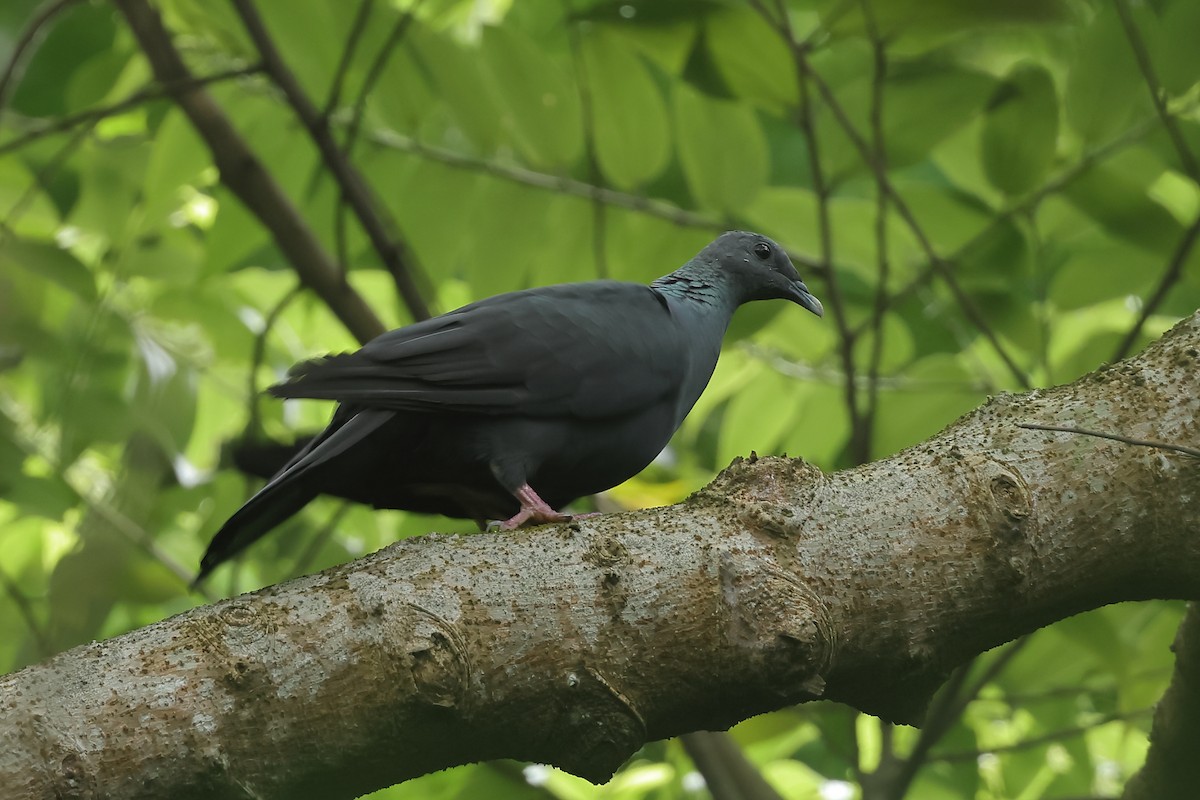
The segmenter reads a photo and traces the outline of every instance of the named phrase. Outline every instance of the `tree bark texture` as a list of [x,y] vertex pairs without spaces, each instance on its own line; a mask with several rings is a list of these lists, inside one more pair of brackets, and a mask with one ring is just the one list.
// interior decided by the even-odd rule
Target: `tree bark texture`
[[1143,768],[1128,781],[1122,800],[1158,800],[1193,797],[1200,786],[1200,759],[1196,758],[1200,745],[1200,604],[1191,603],[1187,611],[1172,648],[1176,655],[1176,664],[1170,685],[1157,707],[1150,735],[1150,747]]
[[1200,597],[1200,460],[1182,453],[1075,434],[1020,429],[1020,422],[1068,425],[1195,447],[1198,441],[1200,313],[1184,321],[1141,355],[1054,389],[997,397],[921,445],[855,470],[826,475],[796,459],[757,458],[736,462],[708,487],[677,506],[592,518],[498,535],[436,535],[406,540],[355,562],[183,614],[106,642],[85,645],[0,680],[0,782],[6,798],[93,797],[348,797],[458,763],[505,757],[550,762],[592,780],[603,780],[644,742],[694,730],[721,729],[757,713],[822,696],[893,720],[918,723],[930,695],[952,668],[980,652],[1071,614],[1121,600]]

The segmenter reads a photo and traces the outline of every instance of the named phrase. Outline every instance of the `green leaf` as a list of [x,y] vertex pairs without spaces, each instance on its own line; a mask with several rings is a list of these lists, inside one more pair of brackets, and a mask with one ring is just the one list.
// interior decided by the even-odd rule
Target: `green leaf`
[[662,95],[639,58],[630,53],[620,39],[600,28],[583,38],[583,56],[587,86],[592,101],[591,114],[598,162],[606,177],[619,188],[629,190],[640,186],[658,176],[667,165],[670,155],[670,135],[667,115]]
[[[883,376],[897,372],[911,360],[915,353],[915,345],[907,324],[901,317],[893,313],[886,313],[883,317],[881,336],[879,371]],[[874,346],[875,332],[873,327],[868,329],[855,342],[854,355],[856,363],[863,365],[864,371],[870,363],[870,357]]]
[[[934,146],[976,116],[984,104],[996,82],[991,76],[955,63],[927,60],[896,69],[886,82],[883,123],[889,166],[895,168],[925,160]],[[865,135],[865,127],[859,131]]]
[[14,111],[31,116],[45,116],[65,113],[74,110],[67,103],[66,96],[75,72],[94,56],[107,50],[112,45],[116,30],[116,9],[108,4],[77,3],[69,5],[48,29],[48,33],[34,52],[27,65],[11,99],[11,106]]
[[21,268],[36,276],[50,281],[84,300],[95,300],[97,296],[96,286],[91,272],[71,253],[51,243],[20,239],[13,237],[0,237],[0,263]]
[[923,440],[935,433],[978,404],[982,399],[979,391],[973,387],[972,377],[963,367],[958,356],[935,354],[919,360],[906,370],[899,385],[881,390],[878,403],[876,437],[872,450],[873,457],[884,457]]
[[137,380],[132,400],[139,428],[153,437],[164,453],[173,456],[183,452],[190,438],[196,412],[196,374],[185,364],[181,363],[158,342],[146,333],[140,332],[137,338],[139,356]]
[[1161,271],[1160,259],[1142,249],[1113,240],[1109,237],[1097,233],[1067,249],[1065,253],[1066,261],[1057,269],[1049,286],[1048,297],[1059,309],[1070,310],[1082,308],[1116,298],[1142,294],[1156,282],[1156,271]]
[[[0,156],[0,214],[4,214],[5,224],[15,232],[28,236],[46,238],[53,236],[60,223],[60,215],[49,195],[44,191],[37,190],[42,181],[35,177],[33,172],[22,163],[20,159],[10,156]],[[18,208],[22,209],[19,214],[13,212]]]
[[1167,254],[1177,246],[1183,228],[1171,213],[1148,195],[1148,190],[1163,170],[1163,165],[1145,151],[1132,150],[1124,152],[1092,167],[1067,185],[1063,192],[1064,197],[1113,235],[1153,252]]
[[1108,140],[1123,130],[1134,112],[1143,108],[1148,100],[1148,94],[1120,20],[1109,3],[1100,6],[1095,18],[1082,34],[1068,71],[1065,99],[1066,117],[1070,125],[1088,143],[1100,143]]
[[[292,0],[256,0],[255,4],[270,36],[284,61],[313,101],[319,105],[328,94],[357,6],[351,3],[305,3],[301,10]],[[374,19],[376,25],[386,24]]]
[[742,104],[706,97],[685,84],[676,85],[674,98],[675,126],[679,155],[691,192],[700,206],[731,213],[750,203],[766,183],[769,165],[767,144],[753,112]]
[[[949,37],[967,34],[991,27],[1020,28],[1022,23],[1031,24],[1061,22],[1071,18],[1075,12],[1069,0],[994,0],[990,2],[963,2],[959,0],[889,0],[870,4],[877,30],[888,41],[899,36],[924,42],[931,47]],[[838,0],[821,0],[817,5],[822,11],[822,25],[833,34],[865,35],[868,30],[860,4],[842,2]]]
[[1046,69],[1037,64],[1026,62],[1016,66],[994,92],[990,101],[982,132],[982,157],[988,180],[1000,190],[1012,196],[1034,189],[1043,179],[1054,159],[1058,132],[1058,106],[1053,79]]
[[390,56],[376,85],[369,97],[373,115],[383,120],[392,129],[411,134],[417,133],[419,126],[438,102],[418,65],[418,60],[410,49],[397,48]]
[[493,90],[502,103],[516,144],[525,158],[540,168],[561,168],[575,161],[582,153],[582,132],[578,94],[563,69],[523,34],[509,27],[489,27],[484,30],[482,52]]
[[[702,15],[697,14],[697,6],[708,4],[703,0],[685,0],[679,5],[687,7],[685,11],[662,24],[650,25],[631,25],[624,21],[613,23],[597,23],[597,27],[602,27],[618,36],[637,50],[642,57],[650,61],[658,69],[668,74],[677,76],[683,73],[700,31]],[[647,4],[644,9],[657,9],[664,0],[655,0],[654,5]]]
[[760,365],[753,377],[740,386],[727,405],[722,421],[717,458],[718,464],[727,464],[736,456],[747,456],[752,450],[761,455],[776,454],[781,439],[791,426],[799,407],[796,399],[803,386],[772,369]]
[[136,205],[152,146],[143,142],[121,139],[109,142],[93,140],[80,147],[80,195],[69,217],[70,223],[89,233],[97,234],[110,242],[123,240],[134,216],[131,212]]
[[1167,90],[1176,96],[1186,94],[1200,79],[1200,49],[1197,45],[1197,33],[1200,29],[1200,4],[1192,0],[1176,0],[1163,13],[1159,24],[1153,31],[1154,36],[1147,36],[1147,47],[1150,51],[1156,67],[1157,76]]
[[724,81],[737,96],[753,100],[777,112],[784,112],[797,106],[799,97],[795,63],[779,31],[765,22],[761,15],[747,8],[726,8],[705,17],[704,26],[705,43],[711,52],[716,67]]
[[407,34],[412,47],[412,58],[430,77],[430,82],[437,96],[444,100],[462,131],[480,153],[492,153],[496,148],[501,136],[501,107],[485,76],[479,48],[465,48],[450,37],[438,33],[419,23],[414,23]]
[[238,198],[223,186],[213,187],[212,195],[217,204],[217,212],[205,238],[205,255],[204,274],[209,275],[224,273],[244,264],[245,260],[254,252],[268,245],[269,237],[259,221]]
[[23,473],[4,486],[4,499],[18,507],[22,513],[51,520],[62,520],[66,513],[79,502],[79,497],[58,475],[40,476]]

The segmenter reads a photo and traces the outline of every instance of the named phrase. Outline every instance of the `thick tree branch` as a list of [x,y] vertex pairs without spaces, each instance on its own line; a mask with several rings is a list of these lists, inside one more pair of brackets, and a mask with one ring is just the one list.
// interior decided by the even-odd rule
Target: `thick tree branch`
[[415,281],[411,254],[400,238],[389,233],[388,227],[365,179],[334,140],[326,117],[310,99],[274,44],[258,11],[250,0],[233,0],[233,4],[262,60],[266,71],[280,89],[321,153],[323,161],[336,180],[342,195],[346,199],[392,278],[410,314],[417,320],[429,319],[430,311]]
[[932,693],[951,671],[978,653],[1074,613],[1121,600],[1200,597],[1200,462],[1186,455],[1016,427],[1029,420],[1118,429],[1148,441],[1199,442],[1200,318],[1197,313],[1136,357],[1055,389],[996,397],[925,443],[885,460],[828,476],[795,459],[769,458],[737,462],[704,490],[680,505],[492,535],[429,535],[406,540],[353,563],[186,613],[107,642],[87,645],[0,680],[0,781],[14,797],[44,797],[96,788],[121,797],[346,797],[457,763],[508,756],[553,763],[594,780],[604,779],[645,741],[694,730],[721,729],[752,714],[821,696],[894,720],[918,722]]
[[1151,734],[1151,744],[1144,767],[1130,779],[1123,794],[1124,800],[1157,800],[1161,798],[1180,798],[1192,796],[1200,782],[1200,761],[1196,757],[1196,745],[1200,740],[1200,606],[1193,602],[1189,606],[1172,647],[1176,656],[1176,664],[1171,683],[1155,711]]
[[314,290],[359,341],[364,342],[383,332],[386,328],[362,297],[351,287],[294,205],[209,94],[201,88],[186,88],[186,81],[193,79],[158,15],[146,0],[113,0],[127,21],[159,81],[167,86],[185,86],[173,92],[174,98],[209,147],[222,181],[266,227],[305,285]]
[[681,735],[680,741],[697,769],[704,777],[706,789],[713,800],[782,800],[781,795],[764,779],[760,770],[746,756],[731,735],[723,732],[697,731]]

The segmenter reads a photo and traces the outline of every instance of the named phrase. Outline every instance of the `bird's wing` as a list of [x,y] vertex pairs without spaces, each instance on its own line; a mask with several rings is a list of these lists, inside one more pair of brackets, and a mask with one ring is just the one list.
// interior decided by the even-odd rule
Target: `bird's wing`
[[369,407],[405,410],[593,418],[619,415],[674,396],[687,373],[687,345],[664,300],[651,288],[638,284],[602,281],[582,284],[568,284],[505,294],[481,301],[445,315],[384,334],[353,353],[336,355],[298,365],[287,382],[271,388],[280,397],[330,399]]

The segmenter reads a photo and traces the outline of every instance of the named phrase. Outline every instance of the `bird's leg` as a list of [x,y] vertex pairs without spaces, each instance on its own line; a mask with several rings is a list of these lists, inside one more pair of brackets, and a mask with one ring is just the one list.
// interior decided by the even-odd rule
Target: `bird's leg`
[[537,523],[563,522],[572,520],[571,515],[561,513],[549,506],[535,491],[528,483],[522,483],[513,493],[522,506],[520,510],[516,515],[500,524],[501,529],[508,530],[515,529],[530,521]]

